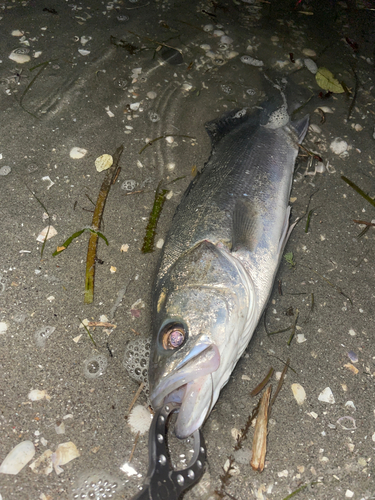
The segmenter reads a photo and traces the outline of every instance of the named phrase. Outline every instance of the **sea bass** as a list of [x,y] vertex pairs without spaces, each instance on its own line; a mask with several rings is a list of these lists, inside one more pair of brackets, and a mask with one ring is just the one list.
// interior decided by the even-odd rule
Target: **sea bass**
[[174,216],[163,250],[153,292],[153,334],[149,370],[150,398],[155,410],[170,401],[182,403],[175,426],[175,434],[183,440],[200,427],[208,416],[250,340],[268,301],[284,247],[290,232],[289,221],[290,211],[289,200],[295,162],[299,146],[307,131],[309,116],[291,123],[284,98],[284,104],[272,112],[265,106],[254,114],[249,114],[247,109],[230,112],[220,119],[207,123],[206,128],[212,143],[211,156],[201,172],[188,188]]

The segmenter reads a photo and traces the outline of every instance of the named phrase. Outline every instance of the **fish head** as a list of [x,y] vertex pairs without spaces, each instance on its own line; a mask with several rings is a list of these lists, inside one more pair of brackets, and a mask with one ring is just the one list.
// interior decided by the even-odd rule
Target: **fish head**
[[241,344],[239,340],[247,316],[249,296],[240,274],[227,249],[221,249],[205,240],[180,257],[167,271],[156,291],[154,314],[154,329],[149,368],[150,398],[153,406],[157,409],[168,402],[174,401],[182,404],[174,427],[177,437],[186,438],[201,426],[209,414],[219,395],[221,388],[227,381],[240,354]]

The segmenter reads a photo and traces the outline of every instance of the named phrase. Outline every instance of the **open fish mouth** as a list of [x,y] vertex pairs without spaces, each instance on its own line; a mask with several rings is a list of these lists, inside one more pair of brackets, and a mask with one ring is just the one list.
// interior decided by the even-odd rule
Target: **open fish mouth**
[[174,370],[163,379],[153,391],[150,397],[152,404],[156,409],[169,402],[177,402],[182,404],[178,414],[175,426],[175,433],[178,438],[184,439],[189,436],[202,425],[211,408],[213,392],[212,379],[211,374],[219,368],[220,362],[220,354],[218,349],[215,344],[211,344],[204,343],[196,346],[178,363]]

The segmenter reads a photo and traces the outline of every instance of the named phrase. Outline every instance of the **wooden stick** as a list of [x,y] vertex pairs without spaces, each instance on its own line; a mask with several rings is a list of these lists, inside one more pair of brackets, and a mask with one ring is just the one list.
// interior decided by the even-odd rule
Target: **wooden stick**
[[143,389],[146,383],[142,382],[139,387],[128,409],[128,414],[129,414],[134,405]]
[[250,464],[254,470],[262,472],[264,468],[266,452],[267,431],[268,419],[268,410],[269,404],[272,388],[272,386],[269,386],[264,393],[261,399],[260,407],[255,427],[252,450],[252,458]]
[[135,438],[134,442],[129,459],[128,463],[130,464],[131,460],[132,460],[137,443],[140,435],[140,431],[139,430]]

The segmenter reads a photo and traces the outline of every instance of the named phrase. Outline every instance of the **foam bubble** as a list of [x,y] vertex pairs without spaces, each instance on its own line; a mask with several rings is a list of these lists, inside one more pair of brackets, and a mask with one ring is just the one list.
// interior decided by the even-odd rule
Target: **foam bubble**
[[123,364],[131,377],[139,383],[144,382],[147,386],[148,382],[148,366],[150,354],[150,343],[147,339],[140,337],[129,342],[126,346],[124,355]]
[[39,347],[44,348],[45,346],[46,340],[52,335],[55,330],[55,327],[50,326],[46,326],[35,332],[34,337],[36,343]]
[[97,354],[99,355],[94,355],[84,361],[84,373],[87,378],[96,378],[102,375],[105,371],[107,367],[108,362],[106,357],[101,354]]
[[124,488],[124,485],[120,479],[105,471],[99,471],[91,472],[83,472],[76,480],[72,489],[72,493],[71,498],[75,500],[82,499],[104,500],[107,499],[114,498],[116,494]]

